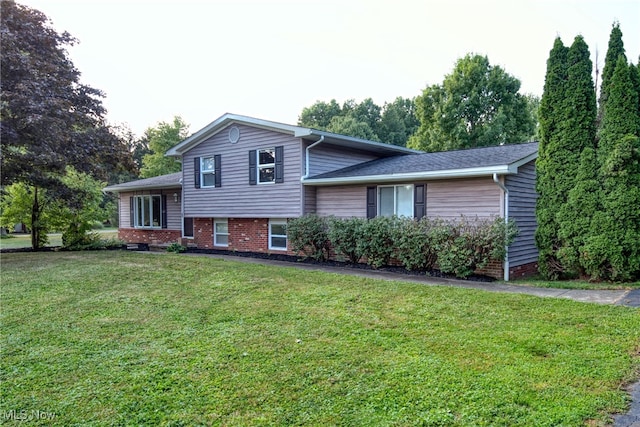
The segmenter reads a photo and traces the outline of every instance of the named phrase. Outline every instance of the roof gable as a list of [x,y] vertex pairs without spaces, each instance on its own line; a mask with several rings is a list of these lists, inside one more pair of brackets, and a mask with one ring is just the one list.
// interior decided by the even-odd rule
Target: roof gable
[[326,132],[304,127],[291,125],[239,115],[227,113],[212,122],[186,139],[170,149],[164,154],[168,156],[181,156],[186,152],[233,124],[240,124],[264,129],[314,141],[323,141],[323,143],[332,144],[355,149],[370,151],[384,156],[401,154],[418,153],[419,151],[403,147]]

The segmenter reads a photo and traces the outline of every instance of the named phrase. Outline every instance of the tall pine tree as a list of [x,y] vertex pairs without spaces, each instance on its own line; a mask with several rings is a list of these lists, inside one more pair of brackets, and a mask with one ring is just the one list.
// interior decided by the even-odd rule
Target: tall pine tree
[[611,82],[619,55],[624,56],[626,61],[624,44],[622,38],[622,32],[619,27],[619,23],[615,22],[613,25],[610,35],[607,51],[605,58],[605,62],[602,73],[602,80],[600,88],[598,119],[600,125],[603,118],[605,108],[604,107],[609,96]]
[[581,255],[586,272],[596,279],[632,280],[640,277],[640,118],[638,114],[639,95],[632,79],[630,68],[624,55],[619,55],[610,83],[608,95],[601,107],[604,111],[602,118],[598,150],[599,174],[602,185],[602,199],[603,209],[596,213],[592,222],[591,231]]
[[568,72],[567,68],[568,50],[558,36],[555,41],[547,62],[547,68],[544,89],[539,109],[540,135],[538,158],[536,162],[537,176],[536,188],[539,195],[536,208],[536,214],[538,225],[535,236],[536,244],[539,250],[539,269],[544,276],[550,278],[558,277],[563,270],[556,254],[559,247],[558,235],[559,225],[556,220],[556,214],[566,199],[569,190],[572,184],[572,179],[564,175],[562,154],[563,124],[566,119],[566,110],[564,106],[566,99]]
[[568,52],[567,63],[566,99],[564,105],[565,111],[561,145],[556,152],[559,158],[555,159],[562,166],[563,182],[566,187],[558,189],[566,193],[567,198],[555,215],[559,226],[558,235],[559,250],[557,255],[563,268],[562,275],[573,276],[581,273],[578,254],[584,242],[585,233],[589,230],[591,219],[598,206],[597,179],[597,170],[594,152],[595,146],[597,109],[595,88],[592,78],[592,64],[588,47],[582,36],[577,36]]

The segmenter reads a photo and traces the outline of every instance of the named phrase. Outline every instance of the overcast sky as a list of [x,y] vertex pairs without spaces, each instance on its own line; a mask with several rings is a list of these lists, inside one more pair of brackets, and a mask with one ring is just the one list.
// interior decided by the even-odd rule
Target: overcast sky
[[319,101],[372,98],[379,106],[398,97],[417,97],[427,85],[438,84],[452,70],[456,60],[471,52],[488,56],[491,65],[499,65],[522,82],[521,92],[542,95],[547,57],[557,35],[569,46],[578,33],[584,36],[594,59],[598,50],[598,65],[602,69],[612,23],[619,20],[628,59],[636,63],[640,52],[640,0],[282,0],[278,1],[238,0],[16,0],[45,13],[52,21],[55,29],[71,33],[81,43],[69,49],[71,59],[82,74],[82,82],[105,92],[110,124],[127,124],[138,137],[148,128],[179,115],[189,124],[193,133],[227,112],[294,124],[303,108]]

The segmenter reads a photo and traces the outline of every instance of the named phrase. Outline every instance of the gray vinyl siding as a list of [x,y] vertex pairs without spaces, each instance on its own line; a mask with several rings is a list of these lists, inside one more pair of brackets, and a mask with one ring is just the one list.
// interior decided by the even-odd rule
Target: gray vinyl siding
[[[302,212],[302,186],[300,181],[302,166],[301,139],[281,133],[243,125],[237,125],[240,131],[240,139],[234,145],[228,141],[228,128],[223,129],[184,154],[183,161],[184,215],[188,217],[277,218],[288,218],[300,216]],[[265,184],[249,185],[249,151],[271,147],[284,146],[284,182],[277,184],[273,183]],[[194,157],[221,155],[221,187],[195,189],[194,184]]]
[[538,251],[535,244],[534,236],[537,225],[535,211],[537,195],[535,188],[536,175],[535,166],[535,160],[520,167],[517,175],[510,175],[506,177],[505,185],[509,191],[509,220],[515,220],[519,230],[519,234],[509,248],[509,258],[510,266],[513,267],[538,261]]
[[304,186],[303,189],[304,206],[304,210],[303,214],[307,214],[316,213],[317,199],[317,187],[309,186]]
[[327,216],[332,215],[343,218],[356,217],[366,218],[366,186],[336,186],[324,187],[317,187],[317,214],[320,216]]
[[426,210],[428,218],[458,219],[462,215],[469,217],[482,217],[501,216],[501,189],[493,182],[491,176],[482,178],[429,181],[427,185],[427,203]]
[[[312,176],[333,171],[379,158],[371,153],[366,153],[353,150],[348,150],[326,144],[321,143],[310,150],[309,161],[309,176]],[[304,154],[306,157],[306,149]]]
[[122,193],[119,194],[119,202],[120,206],[119,211],[119,228],[130,228],[130,197],[138,195],[166,195],[167,217],[167,229],[174,230],[182,230],[181,204],[179,196],[177,204],[174,200],[173,193],[181,194],[181,188],[172,188],[174,189],[152,190],[139,191]]

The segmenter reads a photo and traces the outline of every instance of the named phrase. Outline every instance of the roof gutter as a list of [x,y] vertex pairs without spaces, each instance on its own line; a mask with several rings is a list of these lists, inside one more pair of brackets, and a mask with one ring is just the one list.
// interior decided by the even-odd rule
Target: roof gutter
[[301,180],[305,180],[309,176],[310,170],[310,149],[318,145],[324,141],[325,139],[324,135],[321,135],[320,139],[306,148],[305,165],[305,174],[301,179]]
[[372,183],[381,183],[398,182],[414,180],[427,180],[440,179],[490,176],[493,174],[508,174],[512,173],[507,165],[499,166],[461,169],[452,169],[423,172],[416,172],[376,175],[359,176],[332,178],[305,179],[306,176],[302,178],[302,184],[307,185],[346,185]]
[[[493,180],[496,185],[501,189],[504,194],[504,212],[505,226],[508,222],[509,218],[509,191],[500,180],[497,173],[493,173]],[[505,259],[503,263],[504,277],[504,281],[509,281],[509,260],[508,245],[505,248]],[[507,233],[506,229],[504,233]]]

